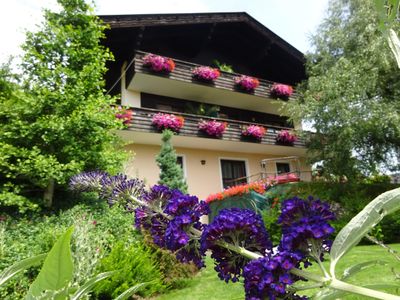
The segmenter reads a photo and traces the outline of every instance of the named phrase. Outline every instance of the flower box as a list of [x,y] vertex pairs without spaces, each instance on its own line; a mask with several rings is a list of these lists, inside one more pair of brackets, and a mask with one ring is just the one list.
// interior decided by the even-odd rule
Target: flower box
[[122,120],[122,123],[125,125],[129,125],[132,119],[133,111],[130,109],[126,109],[119,106],[116,111],[115,116],[118,119]]
[[171,114],[158,113],[153,116],[152,120],[152,124],[159,130],[169,129],[175,132],[179,132],[179,130],[183,127],[184,123],[184,118],[180,116],[176,116],[172,114]]
[[288,100],[289,98],[293,93],[293,89],[291,86],[283,84],[279,84],[275,83],[272,87],[270,92],[272,97],[277,98],[284,100]]
[[277,143],[282,145],[293,146],[294,142],[296,142],[298,139],[296,135],[286,130],[283,130],[279,132],[276,137],[276,141]]
[[261,141],[266,132],[266,130],[264,127],[255,125],[248,125],[250,126],[245,126],[242,130],[242,136],[251,138]]
[[194,78],[199,80],[208,82],[212,82],[217,79],[220,75],[220,71],[217,69],[205,66],[201,66],[194,68],[192,72]]
[[215,137],[221,137],[226,129],[227,127],[227,123],[225,122],[220,122],[215,120],[211,120],[209,121],[200,121],[198,125],[199,129],[200,130],[206,133],[207,135]]
[[236,86],[245,91],[249,92],[253,92],[259,85],[259,80],[256,78],[244,75],[243,75],[239,77],[235,77],[235,82]]
[[147,55],[143,57],[143,65],[151,70],[155,72],[158,72],[169,73],[173,71],[175,67],[175,64],[173,60],[169,58],[152,54],[147,54]]

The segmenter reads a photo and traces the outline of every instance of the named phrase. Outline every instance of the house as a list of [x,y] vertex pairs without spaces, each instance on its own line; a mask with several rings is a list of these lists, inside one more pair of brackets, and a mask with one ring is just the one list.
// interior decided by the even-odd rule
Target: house
[[[297,101],[295,92],[287,99],[275,99],[271,93],[274,82],[292,86],[305,79],[304,55],[245,12],[233,13],[160,14],[144,15],[119,15],[99,16],[109,26],[104,43],[114,54],[115,60],[108,65],[109,70],[106,76],[107,90],[116,95],[121,94],[121,105],[132,108],[132,118],[127,128],[118,132],[129,144],[126,148],[135,152],[134,160],[125,168],[128,174],[144,179],[149,184],[157,183],[159,170],[154,160],[160,149],[161,133],[152,123],[155,114],[160,113],[183,117],[184,125],[172,140],[188,183],[190,193],[205,198],[208,194],[220,191],[227,186],[281,173],[294,173],[302,180],[311,180],[310,166],[305,161],[306,149],[304,139],[300,138],[291,145],[283,145],[276,142],[276,136],[283,131],[301,130],[301,124],[291,124],[286,116],[280,116],[280,109],[284,101]],[[193,70],[200,66],[212,66],[214,60],[233,67],[233,73],[220,70],[218,79],[204,80],[193,75]],[[228,125],[221,137],[211,136],[199,128],[199,122],[213,120]],[[152,69],[148,61],[149,53],[171,59],[171,70]],[[246,89],[235,83],[244,74],[258,79],[259,85],[254,89]],[[252,139],[241,134],[250,124],[265,128],[260,139]]]

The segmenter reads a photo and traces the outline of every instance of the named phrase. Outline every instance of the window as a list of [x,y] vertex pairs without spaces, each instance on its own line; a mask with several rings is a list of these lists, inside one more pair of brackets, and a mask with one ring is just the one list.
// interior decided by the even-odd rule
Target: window
[[182,168],[185,179],[186,177],[186,172],[185,163],[184,156],[182,155],[178,155],[177,157],[177,161],[176,161],[179,166],[180,164],[181,169]]
[[290,164],[288,163],[281,163],[277,162],[276,165],[277,174],[291,173],[290,172]]
[[235,160],[222,160],[221,158],[221,168],[223,187],[224,188],[240,184],[247,183],[246,172],[246,166],[245,161]]

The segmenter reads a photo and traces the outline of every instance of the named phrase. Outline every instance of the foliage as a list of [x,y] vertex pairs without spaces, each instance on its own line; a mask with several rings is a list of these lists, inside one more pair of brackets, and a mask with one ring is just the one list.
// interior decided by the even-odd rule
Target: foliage
[[160,184],[165,185],[173,189],[177,189],[186,194],[188,188],[185,180],[183,175],[183,171],[181,167],[177,164],[177,156],[175,150],[172,145],[171,140],[173,136],[173,132],[169,130],[164,130],[162,134],[162,143],[160,153],[156,156],[156,161],[160,169],[160,178],[158,182]]
[[[378,25],[378,17],[372,0],[335,0],[330,3],[327,16],[312,39],[314,50],[308,57],[307,69],[309,77],[303,86],[301,100],[289,105],[289,110],[295,119],[311,122],[317,133],[310,136],[311,140],[309,148],[313,162],[322,161],[329,173],[345,177],[352,181],[359,172],[368,173],[374,172],[380,167],[395,168],[399,166],[395,158],[400,152],[400,104],[398,100],[400,88],[400,74],[395,60],[386,42],[386,38],[380,31]],[[395,22],[392,29],[398,33],[400,24]]]
[[127,245],[122,241],[118,241],[113,247],[109,255],[102,259],[97,267],[100,272],[105,272],[114,270],[118,270],[118,272],[98,285],[96,292],[100,297],[108,297],[112,299],[130,287],[143,282],[150,282],[152,283],[142,288],[138,293],[140,295],[145,297],[157,293],[165,291],[166,287],[163,282],[162,274],[159,269],[157,261],[154,258],[150,250],[145,247],[142,243],[135,243]]
[[214,61],[213,59],[213,64],[216,66],[222,71],[229,73],[234,73],[234,71],[232,65],[229,65],[225,63],[219,62],[219,61],[215,59]]
[[190,102],[186,102],[185,105],[185,113],[197,115],[200,115],[217,118],[220,110],[220,107],[216,105],[212,105],[204,103]]
[[11,82],[4,71],[0,72],[0,85],[8,87],[0,94],[0,154],[1,192],[13,192],[22,197],[33,198],[44,192],[45,205],[50,206],[55,185],[64,185],[71,175],[81,171],[100,168],[114,172],[120,168],[124,156],[122,150],[116,150],[117,138],[110,130],[119,128],[121,121],[116,121],[111,105],[114,100],[104,94],[104,83],[103,76],[106,70],[105,63],[113,58],[111,53],[100,44],[100,39],[104,37],[103,31],[105,27],[94,14],[84,0],[59,0],[62,10],[58,12],[45,11],[44,16],[45,20],[38,31],[28,33],[23,48],[25,52],[21,67],[23,88]]

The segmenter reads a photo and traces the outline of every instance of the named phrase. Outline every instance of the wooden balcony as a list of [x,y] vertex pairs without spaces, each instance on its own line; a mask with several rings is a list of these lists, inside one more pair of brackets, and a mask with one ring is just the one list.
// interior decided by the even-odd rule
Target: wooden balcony
[[[260,85],[251,93],[239,89],[235,84],[235,78],[242,74],[230,73],[221,71],[221,76],[211,83],[202,82],[192,77],[192,70],[200,65],[175,59],[173,59],[176,65],[174,70],[170,74],[157,73],[152,71],[147,67],[143,65],[143,57],[149,53],[137,51],[133,64],[126,71],[126,85],[127,89],[177,98],[184,99],[237,108],[268,113],[277,114],[283,100],[271,98],[270,92],[273,82],[259,78]],[[289,102],[297,98],[296,92],[290,97]]]
[[[284,130],[293,130],[290,128],[279,127],[266,124],[253,124],[263,126],[268,130],[260,141],[253,140],[243,137],[241,134],[243,126],[249,125],[250,123],[233,120],[216,118],[212,118],[187,114],[178,114],[185,119],[184,125],[175,139],[179,141],[180,137],[190,137],[186,144],[182,143],[177,146],[192,147],[207,149],[212,148],[219,150],[239,151],[277,154],[281,155],[286,154],[292,155],[305,153],[306,147],[306,142],[304,138],[300,138],[295,142],[293,146],[287,146],[276,144],[276,136],[279,131]],[[144,108],[133,108],[133,112],[132,119],[126,130],[123,130],[126,137],[129,132],[136,133],[147,133],[158,134],[153,140],[147,138],[143,139],[143,134],[140,141],[136,138],[139,136],[134,137],[134,142],[145,143],[153,143],[160,144],[159,132],[152,124],[153,115],[160,112],[166,113],[170,112]],[[198,129],[198,123],[202,120],[210,120],[212,119],[227,122],[228,126],[221,138],[215,138],[209,136]],[[219,148],[214,145],[221,145],[225,142],[228,148]]]

